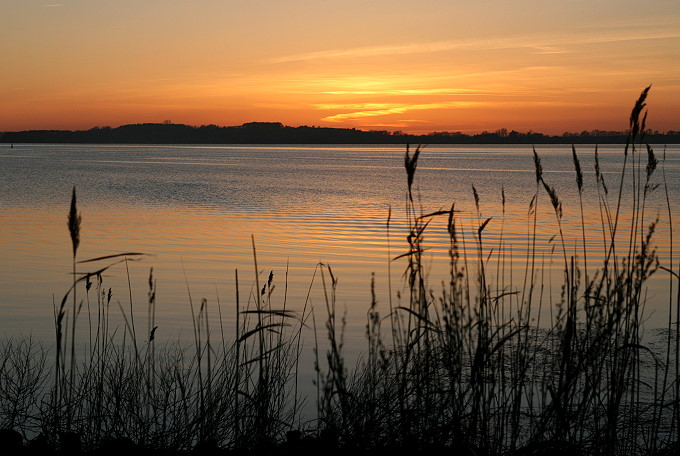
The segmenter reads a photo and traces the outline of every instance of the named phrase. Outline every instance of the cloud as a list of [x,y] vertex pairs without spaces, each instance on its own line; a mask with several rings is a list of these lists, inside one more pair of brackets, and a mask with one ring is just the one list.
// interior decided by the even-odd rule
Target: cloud
[[371,117],[405,113],[411,111],[442,109],[455,107],[459,108],[482,105],[482,102],[441,102],[439,103],[417,104],[372,104],[324,105],[316,106],[320,109],[361,109],[353,112],[338,114],[326,117],[320,120],[334,122]]
[[565,53],[570,52],[567,48],[574,45],[589,44],[623,42],[657,39],[673,39],[680,38],[680,28],[673,26],[664,28],[645,30],[626,30],[612,29],[568,35],[561,35],[550,37],[532,35],[512,37],[498,37],[480,40],[436,41],[436,42],[403,44],[326,50],[284,56],[268,60],[272,64],[327,59],[387,56],[418,54],[451,51],[456,50],[492,50],[525,48],[541,54]]
[[449,95],[472,94],[478,94],[478,92],[471,89],[434,88],[429,89],[395,89],[373,90],[345,90],[327,91],[322,93],[334,95],[371,95],[375,94],[386,95]]
[[61,7],[64,5],[62,4],[45,4],[41,6],[45,7]]
[[563,54],[569,52],[566,49],[553,46],[534,46],[533,49],[536,53],[541,54]]
[[366,47],[320,51],[293,55],[272,59],[269,63],[281,63],[328,58],[357,57],[367,57],[389,55],[402,55],[446,51],[467,45],[462,42],[458,43],[454,42],[433,42],[431,43],[409,44],[400,45],[382,46]]
[[[412,111],[419,111],[439,109],[479,107],[489,105],[491,102],[471,101],[449,101],[447,102],[441,102],[420,104],[372,103],[324,104],[314,105],[317,109],[338,110],[351,110],[354,112],[342,113],[333,115],[322,118],[321,120],[331,122],[335,122],[396,114],[401,114]],[[503,101],[503,106],[510,108],[515,108],[519,109],[531,106],[552,107],[558,107],[562,108],[571,107],[591,107],[598,106],[598,103],[590,101],[572,101],[550,100],[531,101],[519,100]]]
[[377,110],[390,109],[396,105],[393,103],[348,103],[346,104],[318,104],[314,105],[315,108],[323,110]]

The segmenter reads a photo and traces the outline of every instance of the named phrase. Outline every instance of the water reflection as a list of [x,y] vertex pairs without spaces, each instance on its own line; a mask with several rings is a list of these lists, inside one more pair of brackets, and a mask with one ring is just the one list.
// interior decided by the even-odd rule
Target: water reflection
[[[348,341],[362,339],[370,293],[371,272],[375,272],[377,298],[385,313],[388,300],[388,260],[406,251],[404,206],[406,190],[402,147],[280,147],[96,146],[22,145],[2,151],[0,171],[0,329],[4,334],[30,333],[49,341],[53,332],[53,298],[58,302],[70,281],[70,248],[66,220],[71,187],[77,185],[83,222],[80,259],[130,251],[147,252],[155,256],[129,264],[133,302],[143,312],[150,266],[158,280],[158,339],[191,336],[189,293],[196,299],[205,298],[223,303],[227,321],[233,314],[234,272],[237,268],[247,290],[254,281],[251,235],[255,236],[261,275],[273,270],[278,291],[294,309],[306,301],[317,262],[331,264],[338,279],[339,304],[347,307]],[[415,189],[424,212],[450,208],[455,201],[459,227],[468,238],[467,251],[471,264],[475,263],[474,234],[481,220],[492,217],[485,229],[483,253],[492,268],[502,250],[507,274],[521,274],[532,221],[528,211],[536,187],[530,146],[431,146],[424,149],[417,171]],[[570,147],[547,146],[540,148],[546,180],[556,188],[564,207],[563,229],[569,256],[581,257],[581,221]],[[585,177],[584,212],[589,260],[596,261],[604,255],[600,198],[595,190],[592,148],[578,148]],[[546,194],[540,190],[537,251],[556,283],[560,283],[561,256],[553,256],[558,228]],[[437,293],[448,274],[446,219],[432,221],[425,236],[431,287]],[[661,261],[670,261],[671,248],[665,196],[657,190],[645,210],[649,221],[660,216],[655,238]],[[664,325],[666,275],[659,273],[650,283],[648,310],[652,326]],[[599,147],[600,163],[609,187],[617,187],[622,156],[622,147]],[[665,171],[671,203],[680,197],[680,148],[668,148]],[[114,267],[103,279],[122,303],[129,301],[126,269]],[[402,287],[404,261],[392,262],[393,299]],[[472,184],[480,192],[480,216],[473,205]],[[321,290],[313,285],[311,300],[322,305]],[[390,206],[393,210],[388,244],[386,221]],[[629,192],[621,207],[629,208]],[[660,173],[655,174],[656,183],[663,184]]]

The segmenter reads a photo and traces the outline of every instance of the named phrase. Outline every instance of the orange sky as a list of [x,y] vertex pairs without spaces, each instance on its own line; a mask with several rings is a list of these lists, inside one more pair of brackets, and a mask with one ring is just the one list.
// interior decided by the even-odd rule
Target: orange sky
[[475,2],[451,0],[245,0],[72,0],[3,0],[0,4],[0,131],[31,129],[84,129],[98,126],[171,120],[175,123],[233,125],[251,121],[279,121],[289,125],[312,125],[425,132],[446,130],[472,132],[502,128],[557,133],[595,129],[625,129],[629,110],[641,90],[651,83],[649,127],[660,130],[680,130],[680,3],[676,0],[573,0],[566,2],[543,0],[482,0]]

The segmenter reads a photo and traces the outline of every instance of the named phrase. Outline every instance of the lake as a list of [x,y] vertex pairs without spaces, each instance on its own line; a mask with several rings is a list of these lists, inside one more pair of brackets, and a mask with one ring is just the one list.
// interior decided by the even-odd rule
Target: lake
[[[148,253],[140,260],[116,265],[103,274],[104,286],[128,313],[131,306],[138,325],[145,325],[149,270],[157,281],[157,339],[170,341],[192,337],[190,301],[196,307],[205,297],[218,327],[217,304],[226,328],[231,328],[235,311],[235,273],[238,269],[241,306],[256,292],[252,239],[255,243],[261,283],[273,272],[272,302],[300,312],[307,303],[314,307],[318,329],[325,317],[325,298],[317,264],[329,264],[338,280],[337,302],[347,321],[346,338],[349,351],[361,350],[374,273],[378,310],[386,316],[390,298],[396,303],[404,288],[405,258],[389,261],[407,251],[405,209],[407,190],[404,162],[405,146],[268,146],[64,145],[2,145],[0,147],[0,333],[10,337],[26,335],[51,343],[54,332],[54,306],[69,288],[71,277],[71,243],[66,223],[72,189],[76,188],[82,220],[79,260],[126,252]],[[492,257],[502,239],[513,271],[521,271],[530,237],[529,206],[537,187],[531,145],[497,145],[431,146],[423,148],[413,186],[424,213],[456,207],[459,224],[471,243],[480,223],[491,217],[483,232],[483,255]],[[570,146],[542,145],[536,149],[541,158],[545,180],[556,189],[563,206],[562,224],[567,255],[579,257],[582,251],[579,200]],[[593,265],[603,257],[601,215],[594,169],[594,146],[577,147],[584,173],[584,210],[589,263]],[[645,210],[646,224],[659,217],[654,243],[662,265],[670,267],[671,253],[677,269],[677,235],[672,243],[663,177],[659,168],[651,181],[662,186],[650,194]],[[552,296],[559,296],[561,255],[551,255],[559,230],[548,195],[541,187],[538,200],[539,214],[537,252],[557,284]],[[446,217],[434,218],[424,236],[430,287],[436,296],[448,272]],[[669,274],[660,270],[650,279],[646,307],[648,327],[666,327]],[[600,165],[609,193],[609,206],[615,208],[624,146],[599,146]],[[680,200],[680,145],[666,147],[663,167],[671,206]],[[628,183],[621,205],[623,221],[630,218],[631,192]],[[89,302],[84,301],[79,320],[80,335],[87,333]],[[93,263],[78,264],[79,273],[95,270]],[[479,195],[479,215],[475,207],[473,185]],[[648,154],[643,152],[641,166],[643,176]],[[658,159],[663,159],[664,148],[654,148]],[[678,210],[674,206],[673,225],[678,227]],[[389,236],[386,223],[390,214]]]

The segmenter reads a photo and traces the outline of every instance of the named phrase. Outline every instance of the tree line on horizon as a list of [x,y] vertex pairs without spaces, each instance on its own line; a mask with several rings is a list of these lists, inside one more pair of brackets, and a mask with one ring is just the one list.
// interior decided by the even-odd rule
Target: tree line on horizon
[[[354,128],[337,128],[309,126],[290,127],[278,122],[251,122],[236,126],[203,125],[198,127],[166,121],[162,123],[129,124],[116,127],[95,127],[88,130],[31,130],[0,133],[0,143],[57,143],[146,144],[355,144],[398,144],[409,143],[432,144],[526,144],[554,143],[563,144],[603,143],[615,144],[625,143],[629,132],[593,130],[576,133],[565,132],[561,135],[548,135],[531,131],[523,132],[502,128],[492,132],[484,131],[477,134],[443,131],[417,135],[397,131],[377,130],[361,130]],[[650,143],[680,143],[680,131],[671,130],[664,132],[647,130],[645,140]]]

